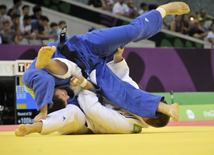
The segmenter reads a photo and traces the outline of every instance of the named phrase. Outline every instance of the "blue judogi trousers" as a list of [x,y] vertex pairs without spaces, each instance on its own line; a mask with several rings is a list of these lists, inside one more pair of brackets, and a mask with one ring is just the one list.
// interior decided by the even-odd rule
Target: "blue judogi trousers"
[[[156,109],[160,101],[164,101],[164,97],[159,95],[154,95],[139,89],[134,88],[134,87],[118,78],[107,66],[106,63],[107,59],[111,58],[117,51],[118,46],[119,47],[123,48],[126,44],[132,41],[136,42],[140,40],[148,38],[159,32],[162,27],[162,18],[160,12],[156,10],[153,10],[135,19],[128,25],[92,31],[92,32],[82,35],[75,35],[65,42],[68,47],[70,51],[77,51],[81,59],[84,63],[86,67],[86,70],[89,74],[92,70],[96,69],[97,84],[101,87],[101,94],[109,100],[119,107],[127,110],[133,113],[142,117],[157,117]],[[58,87],[68,87],[69,79],[60,80],[54,77],[44,69],[38,71],[35,67],[35,60],[33,63],[23,75],[23,83],[28,87],[33,89],[35,93],[35,100],[37,104],[38,110],[42,108],[46,104],[52,105],[53,88]],[[65,58],[65,56],[61,54],[58,48],[53,55],[52,58],[58,57]],[[50,42],[48,46],[57,46],[56,42]],[[70,104],[78,104],[74,97]]]

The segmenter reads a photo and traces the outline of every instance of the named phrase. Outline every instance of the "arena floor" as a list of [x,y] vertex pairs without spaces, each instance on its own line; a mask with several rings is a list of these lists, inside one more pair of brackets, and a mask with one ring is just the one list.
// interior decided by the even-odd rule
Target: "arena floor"
[[155,154],[164,155],[212,155],[214,154],[214,120],[211,121],[206,121],[182,122],[175,123],[171,122],[167,127],[156,129],[158,128],[154,128],[144,129],[141,134],[101,134],[97,135],[93,134],[89,135],[58,135],[56,132],[46,136],[38,134],[31,134],[27,136],[23,137],[15,137],[14,131],[17,127],[17,125],[4,125],[0,126],[0,155],[39,155],[44,154],[49,155],[57,154],[64,155],[68,154],[83,155],[131,155],[144,154],[151,155]]

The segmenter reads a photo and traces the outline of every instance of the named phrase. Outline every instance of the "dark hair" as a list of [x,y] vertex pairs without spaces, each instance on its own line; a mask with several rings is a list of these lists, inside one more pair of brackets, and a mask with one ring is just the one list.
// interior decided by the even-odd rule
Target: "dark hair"
[[40,16],[39,20],[40,18],[40,20],[49,22],[49,20],[47,16]]
[[59,27],[61,24],[66,24],[66,22],[64,21],[60,21],[59,23]]
[[[167,125],[170,119],[170,116],[167,115],[159,112],[157,113],[159,114],[158,118],[148,118],[145,122],[150,125],[154,127],[163,127]],[[165,104],[168,104],[166,103],[168,102],[164,101]]]
[[11,18],[12,20],[20,17],[21,16],[17,14],[14,14],[14,16],[13,14]]
[[22,8],[23,11],[25,8],[29,8],[29,5],[23,5]]
[[88,30],[88,32],[90,32],[97,29],[93,28],[95,27],[90,27]]
[[33,11],[35,15],[37,11],[38,12],[42,10],[40,6],[38,5],[37,5],[33,7]]
[[27,15],[25,15],[23,19],[23,20],[27,20],[31,19],[31,16]]
[[52,28],[55,26],[58,26],[57,23],[53,22],[50,24],[51,29]]
[[16,4],[22,0],[13,0],[13,4]]
[[141,8],[145,6],[147,6],[147,4],[143,2],[143,3],[140,4],[140,6]]
[[[53,106],[48,110],[48,114],[49,113],[62,109],[66,107],[65,102],[61,99],[60,99],[58,95],[54,95],[52,99],[53,103]],[[56,90],[57,89],[55,89],[54,94]]]
[[148,8],[149,10],[150,11],[157,8],[159,6],[156,4],[149,4]]
[[17,10],[13,8],[12,8],[8,10],[7,15],[11,17],[11,14],[13,10]]
[[0,5],[0,9],[7,9],[6,5]]

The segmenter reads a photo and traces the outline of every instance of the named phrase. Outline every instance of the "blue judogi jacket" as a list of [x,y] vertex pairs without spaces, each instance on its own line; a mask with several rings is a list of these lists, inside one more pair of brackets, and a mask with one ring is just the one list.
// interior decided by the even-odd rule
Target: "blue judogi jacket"
[[[96,30],[86,34],[82,35],[75,35],[65,42],[68,47],[70,51],[77,51],[79,56],[85,65],[86,66],[86,70],[89,74],[92,70],[96,69],[97,84],[101,87],[100,91],[102,95],[112,102],[120,108],[122,108],[142,117],[157,117],[156,109],[160,101],[164,101],[164,97],[159,95],[154,95],[139,89],[135,88],[129,84],[121,80],[107,67],[106,63],[107,59],[111,58],[117,51],[118,47],[124,48],[126,44],[132,41],[136,42],[140,40],[148,38],[159,32],[162,27],[162,18],[160,12],[156,10],[154,10],[142,15],[135,19],[128,25],[116,27],[105,29]],[[50,104],[50,108],[53,105],[52,100],[53,92],[55,87],[69,87],[69,79],[64,79],[64,80],[53,77],[46,69],[38,70],[35,67],[36,58],[33,63],[23,75],[23,83],[29,88],[33,89],[35,94],[35,100],[39,111],[45,104]],[[65,56],[61,54],[58,48],[53,55],[52,58],[58,57],[65,58]],[[77,101],[74,96],[69,103],[73,104],[78,105]],[[50,42],[47,46],[57,46],[56,42]],[[77,61],[77,65],[80,65]]]

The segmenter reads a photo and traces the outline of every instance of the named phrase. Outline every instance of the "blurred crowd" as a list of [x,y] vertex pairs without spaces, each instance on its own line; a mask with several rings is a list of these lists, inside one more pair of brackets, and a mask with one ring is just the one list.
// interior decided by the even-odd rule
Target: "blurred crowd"
[[[163,28],[179,33],[193,37],[199,39],[204,39],[205,41],[209,41],[213,43],[214,45],[214,18],[212,17],[207,16],[206,9],[202,9],[198,12],[194,13],[190,13],[190,15],[186,14],[187,15],[170,15],[166,16],[163,20]],[[88,3],[91,7],[95,7],[99,8],[103,10],[106,10],[118,15],[128,17],[133,19],[140,15],[141,15],[149,11],[158,7],[159,6],[155,4],[151,4],[147,5],[146,3],[142,2],[140,5],[140,10],[137,10],[137,8],[135,5],[133,0],[129,0],[126,5],[123,0],[119,0],[115,3],[111,0],[89,0]]]
[[190,15],[186,14],[181,16],[182,15],[169,15],[164,18],[163,22],[164,28],[168,29],[174,32],[180,33],[186,35],[188,35],[195,38],[200,39],[214,43],[213,41],[214,37],[214,29],[213,25],[214,19],[213,17],[207,16],[206,10],[204,9],[202,9],[198,12],[194,13],[190,13]]
[[66,21],[59,21],[59,23],[51,22],[49,25],[49,21],[48,17],[43,15],[41,7],[37,5],[32,8],[32,10],[33,14],[29,14],[30,10],[30,6],[26,5],[22,5],[22,0],[13,0],[13,4],[9,7],[7,9],[7,6],[3,4],[0,5],[0,44],[42,44],[43,39],[44,40],[48,40],[50,39],[54,41],[57,41],[62,27],[66,26]]
[[[42,40],[53,39],[51,40],[57,41],[62,27],[66,25],[66,21],[61,21],[58,23],[53,22],[49,23],[49,19],[42,14],[42,10],[40,6],[35,6],[31,8],[27,5],[22,5],[22,0],[13,0],[13,4],[8,8],[4,4],[0,5],[0,44],[21,44],[27,42],[30,44],[34,44],[37,42],[41,43]],[[214,18],[207,15],[206,10],[202,8],[199,12],[182,15],[170,15],[166,16],[163,20],[163,28],[170,30],[174,32],[190,36],[199,39],[212,42],[214,45]],[[118,15],[127,17],[133,19],[149,11],[158,7],[158,5],[154,4],[148,4],[141,2],[139,11],[135,5],[133,0],[129,0],[126,5],[123,0],[118,0],[116,3],[112,0],[89,0],[87,4],[91,7],[97,8],[111,12]],[[32,9],[33,13],[32,15],[29,15],[30,9]],[[89,31],[96,29],[94,28],[89,28]]]

